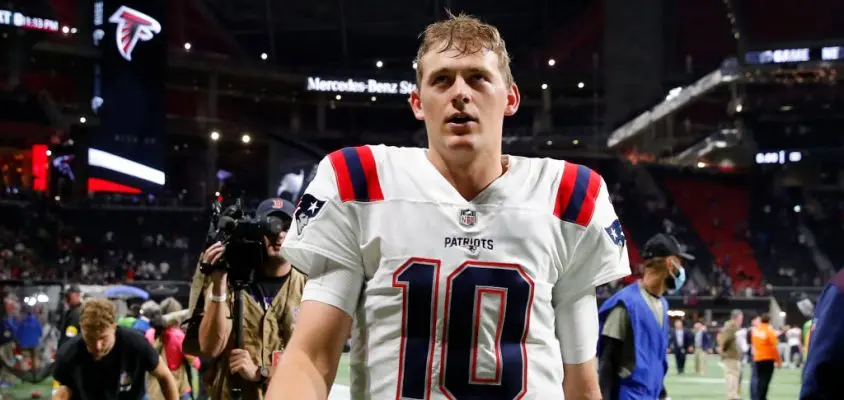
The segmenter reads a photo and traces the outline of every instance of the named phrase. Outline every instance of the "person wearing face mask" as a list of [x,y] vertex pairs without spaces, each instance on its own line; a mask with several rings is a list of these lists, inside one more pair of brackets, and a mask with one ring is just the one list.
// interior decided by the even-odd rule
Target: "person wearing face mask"
[[668,346],[669,327],[667,302],[663,296],[666,292],[675,293],[685,284],[686,276],[681,260],[694,258],[682,251],[679,243],[672,235],[658,234],[647,241],[641,252],[645,267],[643,277],[615,294],[603,303],[599,310],[599,318],[601,335],[598,345],[599,367],[599,379],[603,400],[625,400],[667,398],[663,384],[663,379],[667,370],[666,354]]
[[[243,398],[249,400],[262,399],[271,372],[278,362],[291,337],[307,276],[294,268],[281,254],[281,246],[291,225],[294,206],[288,201],[276,198],[261,201],[255,213],[256,218],[267,220],[267,225],[280,227],[278,233],[264,233],[264,265],[255,268],[255,278],[241,294],[243,298],[243,348],[235,348],[231,314],[234,299],[230,293],[226,270],[216,270],[206,277],[200,275],[202,290],[197,290],[195,295],[205,299],[191,299],[192,307],[203,311],[197,329],[188,328],[186,342],[190,340],[197,342],[198,349],[182,346],[186,353],[211,359],[210,365],[205,374],[209,397],[216,400],[229,399],[233,376],[241,380]],[[213,265],[221,261],[226,246],[219,242],[209,246],[201,256],[200,263]]]

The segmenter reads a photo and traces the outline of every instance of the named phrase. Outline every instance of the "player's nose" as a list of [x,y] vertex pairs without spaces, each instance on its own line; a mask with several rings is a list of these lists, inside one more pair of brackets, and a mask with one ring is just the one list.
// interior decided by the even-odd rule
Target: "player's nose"
[[466,105],[470,103],[471,97],[469,93],[470,89],[469,86],[465,80],[459,77],[455,81],[455,82],[452,86],[451,100],[452,106],[458,110],[462,110]]

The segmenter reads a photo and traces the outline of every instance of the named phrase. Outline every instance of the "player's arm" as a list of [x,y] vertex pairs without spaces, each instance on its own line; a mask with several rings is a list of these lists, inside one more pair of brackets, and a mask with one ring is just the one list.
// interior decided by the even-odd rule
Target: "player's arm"
[[569,256],[561,261],[562,270],[555,285],[552,301],[555,309],[556,331],[561,347],[565,371],[564,388],[568,398],[601,398],[594,362],[598,339],[598,314],[595,287],[631,274],[624,233],[609,198],[605,183],[599,175],[585,167],[566,162],[561,179],[557,199],[564,198],[569,200],[554,207],[562,221],[563,245],[569,247],[566,252]]
[[345,312],[330,305],[317,301],[309,300],[302,303],[300,307],[300,314],[295,331],[279,365],[274,372],[267,391],[267,399],[326,399],[335,378],[341,354],[352,323],[352,318]]
[[71,400],[73,392],[70,387],[61,383],[68,383],[72,382],[73,377],[70,366],[72,363],[68,362],[68,353],[70,350],[67,345],[65,342],[65,345],[60,348],[56,356],[56,360],[54,366],[53,378],[59,386],[53,391],[52,400]]
[[330,155],[319,164],[316,175],[299,202],[291,229],[282,246],[283,255],[295,266],[309,276],[304,290],[296,327],[279,365],[274,372],[267,391],[267,399],[326,400],[335,377],[340,357],[352,324],[352,316],[357,308],[365,277],[359,242],[347,206],[340,197],[334,168],[341,168],[345,165],[332,166]]
[[356,268],[350,268],[332,260],[323,259],[323,268],[312,268],[304,292],[298,320],[290,342],[284,353],[280,364],[273,373],[268,390],[268,399],[326,399],[334,380],[341,355],[352,324],[352,314],[355,310],[363,283],[363,277]]
[[583,290],[573,295],[568,295],[562,292],[564,285],[558,283],[552,296],[552,300],[555,312],[555,328],[560,345],[564,368],[564,375],[563,388],[566,399],[579,399],[584,400],[601,399],[601,395],[595,362],[595,358],[598,339],[598,322],[597,301],[594,288]]

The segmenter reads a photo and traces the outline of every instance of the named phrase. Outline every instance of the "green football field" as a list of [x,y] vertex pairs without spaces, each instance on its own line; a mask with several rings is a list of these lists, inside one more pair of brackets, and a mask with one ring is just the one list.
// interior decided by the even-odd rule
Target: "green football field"
[[[723,373],[716,356],[710,356],[706,372],[701,375],[694,375],[693,364],[687,361],[686,374],[679,376],[673,364],[673,357],[668,357],[671,363],[669,371],[665,381],[667,390],[672,400],[707,400],[724,399],[725,395],[723,379]],[[792,400],[798,397],[800,385],[800,370],[783,368],[775,371],[768,396],[768,400]],[[348,386],[349,380],[348,355],[344,353],[332,393],[331,400],[341,400],[349,398]],[[33,390],[41,390],[45,398],[49,398],[51,382],[47,381],[37,385],[22,384],[9,391],[4,392],[0,399],[30,399]],[[749,399],[749,382],[750,368],[746,366],[743,382],[742,396]]]
[[[686,362],[686,371],[684,375],[678,375],[673,362],[673,357],[669,356],[670,368],[665,380],[666,389],[672,400],[720,400],[725,399],[725,389],[722,370],[717,356],[710,356],[707,363],[707,371],[701,375],[694,374],[692,360]],[[800,370],[783,368],[775,371],[768,395],[768,400],[793,400],[798,397],[800,386]],[[344,354],[335,384],[337,385],[333,391],[332,398],[339,400],[348,398],[348,391],[347,386],[349,382],[348,357]],[[750,367],[746,365],[743,380],[742,396],[749,399]]]

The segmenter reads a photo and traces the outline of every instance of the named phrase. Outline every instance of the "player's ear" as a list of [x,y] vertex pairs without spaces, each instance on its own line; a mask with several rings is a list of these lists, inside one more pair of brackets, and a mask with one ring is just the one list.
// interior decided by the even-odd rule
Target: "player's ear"
[[412,91],[408,100],[414,115],[417,120],[424,121],[424,115],[421,104],[421,99],[419,89],[416,89]]
[[511,116],[515,114],[518,110],[520,103],[520,93],[518,88],[516,84],[513,82],[508,90],[507,97],[507,102],[505,110],[505,116]]

